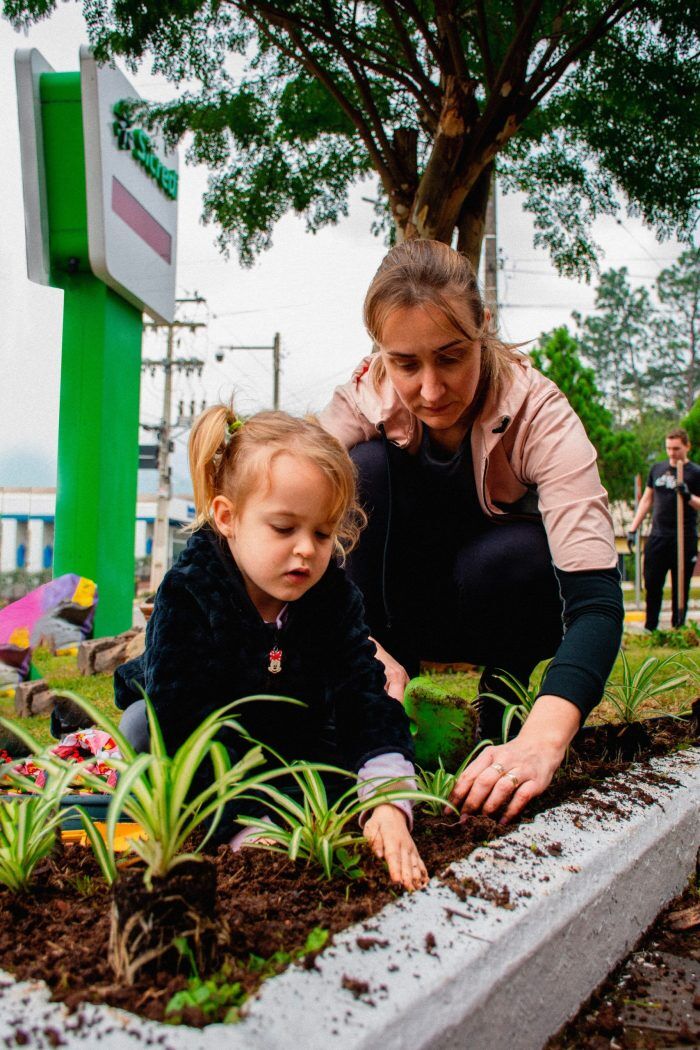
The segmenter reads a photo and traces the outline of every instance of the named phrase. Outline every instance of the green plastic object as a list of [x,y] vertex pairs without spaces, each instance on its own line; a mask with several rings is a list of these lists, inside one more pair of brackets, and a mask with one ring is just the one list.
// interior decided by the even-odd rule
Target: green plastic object
[[86,189],[80,73],[43,73],[40,83],[49,219],[51,285],[64,290],[63,343],[61,370],[56,518],[53,574],[75,573],[97,582],[99,597],[94,632],[96,637],[116,634],[132,626],[135,560],[134,555],[137,484],[142,319],[140,311],[95,277],[90,270],[88,255]]
[[476,707],[472,701],[459,696],[433,681],[430,676],[422,676],[411,680],[407,687],[404,698],[404,707],[410,720],[416,753],[416,765],[428,770],[437,770],[440,757],[447,772],[454,772],[475,745],[477,718]]

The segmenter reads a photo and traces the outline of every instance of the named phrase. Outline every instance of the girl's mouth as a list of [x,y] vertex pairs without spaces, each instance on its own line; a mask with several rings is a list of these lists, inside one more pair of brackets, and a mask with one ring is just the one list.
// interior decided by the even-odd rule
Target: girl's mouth
[[304,582],[310,575],[310,570],[307,568],[299,568],[297,569],[289,570],[285,575],[292,580],[299,582]]

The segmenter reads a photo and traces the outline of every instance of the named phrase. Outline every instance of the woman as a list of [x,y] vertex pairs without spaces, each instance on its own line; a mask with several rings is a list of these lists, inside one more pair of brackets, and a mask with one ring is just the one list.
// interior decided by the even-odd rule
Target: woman
[[[365,359],[321,414],[321,423],[348,447],[359,471],[361,494],[371,522],[347,565],[365,597],[367,618],[385,666],[389,692],[399,700],[420,659],[461,660],[485,665],[481,691],[504,692],[493,671],[505,670],[526,682],[539,660],[553,656],[532,711],[515,739],[483,751],[458,781],[452,800],[466,813],[481,811],[508,822],[548,786],[578,728],[600,698],[620,644],[623,610],[612,524],[596,465],[596,452],[563,394],[522,355],[495,337],[469,261],[442,243],[413,239],[389,251],[366,294],[364,317],[377,353]],[[501,709],[495,702],[481,711],[481,736],[498,734]]]

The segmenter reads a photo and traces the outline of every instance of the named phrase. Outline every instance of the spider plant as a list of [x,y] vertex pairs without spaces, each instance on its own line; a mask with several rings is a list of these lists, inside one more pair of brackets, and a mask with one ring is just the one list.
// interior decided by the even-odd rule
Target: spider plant
[[526,720],[532,709],[539,693],[539,685],[528,687],[513,675],[505,670],[501,670],[493,673],[492,677],[503,683],[512,691],[516,698],[515,702],[506,699],[493,692],[483,692],[479,694],[479,700],[484,699],[495,700],[504,707],[501,728],[501,736],[504,743],[508,740],[508,736],[514,718],[522,725]]
[[29,886],[37,863],[51,853],[56,841],[56,835],[62,820],[60,801],[80,767],[64,767],[49,761],[50,775],[44,788],[38,792],[33,781],[13,772],[10,766],[0,767],[0,775],[4,774],[13,786],[26,793],[23,797],[7,798],[0,801],[0,882],[15,893],[25,892]]
[[288,855],[291,860],[302,860],[319,866],[327,879],[338,873],[352,879],[363,873],[359,865],[360,849],[366,842],[362,833],[349,825],[362,813],[379,805],[399,800],[434,801],[444,806],[443,800],[426,792],[403,786],[388,791],[392,783],[405,784],[401,777],[394,782],[382,779],[375,794],[362,800],[358,793],[359,785],[355,783],[330,805],[321,772],[329,772],[349,777],[351,773],[331,766],[294,763],[283,767],[294,780],[301,797],[300,802],[270,784],[261,784],[264,804],[280,820],[280,824],[270,823],[266,816],[238,816],[239,823],[260,832],[260,841],[250,844]]
[[417,788],[433,798],[424,800],[420,804],[420,808],[435,816],[441,816],[458,779],[467,767],[481,750],[488,746],[492,746],[493,742],[487,739],[479,742],[466,757],[455,772],[451,773],[446,770],[440,756],[437,770],[431,771],[418,767]]
[[[118,874],[113,845],[116,826],[123,813],[144,829],[145,838],[129,840],[131,848],[145,864],[144,881],[149,889],[154,877],[163,878],[180,865],[201,859],[201,852],[219,825],[225,805],[272,777],[280,775],[282,771],[268,770],[251,777],[251,771],[265,762],[261,746],[253,746],[234,765],[225,746],[214,738],[226,726],[245,736],[244,727],[230,715],[233,710],[248,702],[274,700],[297,704],[295,700],[264,695],[247,697],[236,700],[206,717],[170,758],[167,752],[158,720],[150,700],[145,698],[150,737],[150,753],[137,754],[115,724],[89,701],[73,694],[67,694],[88,713],[99,727],[109,732],[120,748],[122,759],[110,758],[107,763],[118,771],[119,777],[108,807],[105,842],[86,814],[78,806],[84,826],[106,879],[112,884]],[[207,786],[196,792],[196,778],[203,762],[210,761],[214,774]],[[209,822],[206,834],[194,849],[185,852],[185,843],[204,822]],[[83,771],[82,776],[88,785],[104,791],[104,781]]]
[[[652,656],[647,657],[634,673],[631,668],[625,652],[621,651],[622,679],[620,683],[609,683],[605,690],[604,696],[612,705],[624,724],[631,724],[641,720],[641,709],[648,701],[669,692],[683,684],[691,678],[691,672],[676,653],[663,658]],[[660,708],[648,708],[645,714],[656,715],[664,714],[670,717],[679,717]]]

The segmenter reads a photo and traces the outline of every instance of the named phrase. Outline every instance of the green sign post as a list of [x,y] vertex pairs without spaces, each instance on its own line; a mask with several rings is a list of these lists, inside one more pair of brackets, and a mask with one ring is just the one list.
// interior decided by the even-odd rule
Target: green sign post
[[43,73],[40,84],[48,211],[51,285],[64,289],[63,344],[61,370],[54,574],[73,572],[96,581],[100,592],[94,630],[97,636],[119,633],[131,626],[134,589],[134,548],[142,323],[141,312],[92,274],[89,264],[80,73]]
[[[29,277],[64,291],[54,562],[54,574],[75,573],[96,581],[100,594],[94,629],[97,636],[117,633],[131,627],[134,595],[134,554],[137,487],[142,318],[144,308],[158,320],[169,320],[174,306],[175,229],[177,173],[158,160],[147,163],[121,151],[113,128],[118,98],[135,94],[119,70],[97,66],[86,48],[81,50],[81,72],[54,73],[36,51],[19,52],[16,57],[27,229]],[[151,141],[144,133],[138,147],[149,156],[154,154]]]

